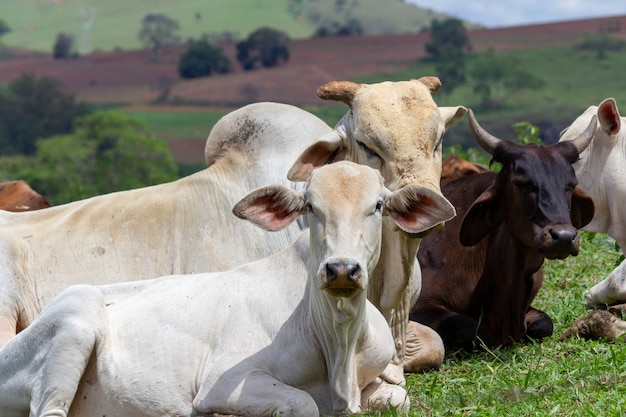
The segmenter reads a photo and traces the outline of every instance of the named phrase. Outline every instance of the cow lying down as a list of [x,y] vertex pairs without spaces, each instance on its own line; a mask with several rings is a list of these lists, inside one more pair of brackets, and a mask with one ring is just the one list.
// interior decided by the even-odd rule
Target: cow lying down
[[[626,255],[626,183],[625,179],[626,156],[626,117],[621,117],[614,98],[607,98],[598,105],[590,106],[566,129],[562,132],[560,142],[567,142],[580,133],[593,117],[597,117],[598,123],[591,142],[587,149],[581,153],[580,159],[574,166],[581,188],[593,198],[596,209],[592,221],[582,229],[591,232],[606,233],[614,239],[621,248],[622,252]],[[585,292],[586,306],[592,309],[605,309],[609,307],[620,310],[626,310],[626,261],[624,261],[604,279]]]
[[540,339],[552,334],[552,320],[544,313],[530,306],[542,283],[541,267],[545,258],[560,259],[579,253],[579,238],[577,229],[588,223],[593,215],[593,201],[576,186],[577,181],[572,164],[578,160],[579,153],[588,145],[596,125],[596,118],[592,119],[587,129],[572,141],[545,146],[534,144],[520,145],[493,137],[481,128],[470,110],[469,114],[470,128],[481,147],[491,154],[494,161],[502,164],[502,170],[465,176],[442,187],[443,194],[455,207],[458,216],[446,223],[441,231],[429,235],[422,240],[418,255],[422,273],[422,291],[411,312],[410,319],[430,326],[438,332],[448,350],[473,349],[482,342],[489,346],[509,345],[526,337]]
[[65,290],[45,307],[39,318],[0,349],[0,416],[13,416],[194,416],[215,413],[248,416],[305,416],[397,407],[408,410],[407,393],[401,386],[387,384],[378,379],[396,351],[389,326],[379,311],[367,299],[368,279],[380,256],[383,211],[404,231],[412,234],[419,223],[420,188],[411,184],[391,193],[385,188],[382,176],[372,168],[345,161],[324,166],[313,172],[302,193],[279,185],[263,187],[246,195],[232,211],[266,230],[280,230],[304,214],[310,226],[290,247],[274,255],[225,272],[168,276],[151,280],[99,286],[77,285]]

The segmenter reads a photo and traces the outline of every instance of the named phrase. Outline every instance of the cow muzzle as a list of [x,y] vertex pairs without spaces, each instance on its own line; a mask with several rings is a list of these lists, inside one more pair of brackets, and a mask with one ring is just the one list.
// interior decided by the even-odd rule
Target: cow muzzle
[[321,280],[322,284],[320,289],[326,291],[331,297],[342,297],[349,298],[353,296],[358,292],[364,289],[364,275],[363,270],[358,263],[346,262],[328,262],[323,269]]
[[579,235],[576,229],[569,225],[554,225],[544,229],[542,236],[543,240],[540,244],[540,251],[549,259],[563,259],[570,255],[575,256],[579,254]]

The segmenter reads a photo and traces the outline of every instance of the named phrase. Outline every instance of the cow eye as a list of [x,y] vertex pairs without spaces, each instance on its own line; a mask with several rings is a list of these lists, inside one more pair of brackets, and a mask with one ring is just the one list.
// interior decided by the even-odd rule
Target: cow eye
[[307,212],[313,214],[314,212],[312,205],[309,202],[308,204],[307,202],[306,207]]
[[384,202],[381,200],[382,201],[378,201],[376,205],[375,212],[382,212],[384,206]]
[[380,160],[382,163],[382,159],[379,154],[374,151],[367,146],[363,142],[357,141],[357,145],[366,153],[368,158],[376,158]]
[[436,157],[441,153],[443,141],[443,137],[439,139],[439,140],[433,151],[433,156]]

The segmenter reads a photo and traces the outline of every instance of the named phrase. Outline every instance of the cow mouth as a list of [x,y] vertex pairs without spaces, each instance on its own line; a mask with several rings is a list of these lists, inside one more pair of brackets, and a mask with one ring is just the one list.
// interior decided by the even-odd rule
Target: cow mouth
[[353,288],[326,288],[325,290],[328,295],[334,298],[351,298],[359,292],[359,288],[351,287]]
[[571,255],[573,256],[577,256],[579,252],[579,235],[575,229],[565,226],[554,226],[544,230],[542,243],[539,250],[547,259],[564,259]]

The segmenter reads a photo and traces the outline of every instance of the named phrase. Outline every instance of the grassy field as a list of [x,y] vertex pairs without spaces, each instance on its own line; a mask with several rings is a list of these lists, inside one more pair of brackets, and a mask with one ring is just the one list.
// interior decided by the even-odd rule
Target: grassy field
[[187,0],[183,2],[168,0],[109,0],[105,2],[94,0],[26,0],[22,1],[0,0],[2,17],[13,30],[2,39],[7,45],[36,51],[51,52],[57,33],[62,32],[73,35],[79,52],[83,54],[96,50],[105,51],[121,48],[125,50],[142,48],[137,36],[143,17],[149,13],[160,13],[175,19],[179,24],[179,34],[182,40],[199,37],[204,34],[216,34],[228,31],[240,39],[262,26],[269,26],[287,33],[293,38],[309,38],[315,31],[319,23],[335,20],[343,21],[348,18],[359,19],[367,33],[391,33],[416,32],[420,29],[428,26],[433,18],[443,16],[396,0],[361,0],[357,2],[347,2],[345,7],[338,9],[334,0],[299,1],[287,0]]

